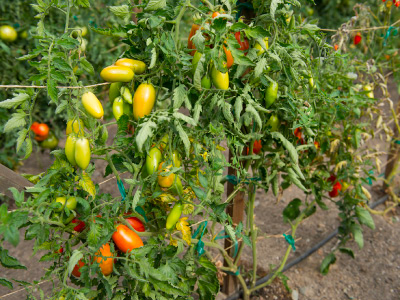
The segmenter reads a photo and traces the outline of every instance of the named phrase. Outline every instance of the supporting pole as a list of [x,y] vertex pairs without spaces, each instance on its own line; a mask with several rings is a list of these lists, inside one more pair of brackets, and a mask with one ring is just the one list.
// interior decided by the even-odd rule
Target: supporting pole
[[[399,121],[395,120],[393,126],[394,137],[391,142],[390,147],[389,153],[387,159],[388,163],[385,170],[385,179],[387,179],[390,181],[393,177],[393,172],[397,172],[396,171],[398,164],[400,152],[400,137],[398,127],[398,122]],[[400,113],[400,96],[396,107],[395,119]],[[383,187],[386,188],[389,186],[384,182]]]

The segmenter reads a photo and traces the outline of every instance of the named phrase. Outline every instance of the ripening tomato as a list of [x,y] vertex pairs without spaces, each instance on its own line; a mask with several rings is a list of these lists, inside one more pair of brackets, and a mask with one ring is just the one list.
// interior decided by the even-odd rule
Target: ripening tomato
[[[192,38],[196,33],[199,28],[200,30],[200,25],[194,24],[193,24],[191,28],[191,30],[189,34],[188,41],[188,49],[196,49],[194,44],[192,40]],[[193,52],[192,50],[190,54],[193,56],[194,55],[196,51],[194,50]]]
[[301,127],[299,127],[294,130],[294,135],[299,139],[303,138],[302,137],[302,131]]
[[4,25],[0,27],[0,37],[3,41],[8,42],[12,42],[16,40],[17,38],[17,33],[15,29],[11,26],[7,25]]
[[124,102],[121,97],[116,97],[113,103],[112,109],[114,117],[117,121],[118,121],[120,117],[124,114]]
[[73,274],[74,276],[79,278],[81,275],[80,268],[84,266],[85,265],[83,261],[81,260],[79,260],[77,264],[75,266],[72,272],[72,276]]
[[227,62],[227,68],[229,68],[233,65],[234,61],[231,51],[226,48],[224,45],[223,48],[226,56]]
[[133,228],[137,231],[140,232],[145,232],[145,227],[141,221],[136,217],[130,217],[126,219],[132,227]]
[[105,81],[110,82],[127,82],[131,81],[134,77],[134,72],[129,67],[112,65],[105,68],[101,71],[100,75]]
[[47,136],[43,136],[35,135],[34,139],[37,141],[41,142],[47,139],[49,137]]
[[67,200],[66,197],[57,197],[56,199],[56,203],[60,203],[61,205],[60,207],[55,210],[60,212],[60,211],[64,210],[64,206],[70,210],[74,210],[75,209],[77,205],[77,201],[75,197],[69,197]]
[[211,76],[214,86],[218,89],[227,90],[229,87],[229,76],[228,72],[224,73],[220,72],[213,64],[212,69]]
[[[261,151],[262,147],[261,140],[255,140],[253,146],[253,153],[255,154],[259,154]],[[249,147],[247,147],[247,156],[249,153]]]
[[57,251],[54,252],[57,253],[62,254],[64,249],[62,248],[64,247],[60,247]]
[[125,225],[119,224],[121,225],[118,225],[115,232],[113,233],[112,238],[115,244],[121,251],[125,253],[132,250],[143,246],[143,243],[141,239],[135,232],[130,229]]
[[100,268],[103,275],[107,276],[111,274],[113,270],[114,258],[113,259],[114,254],[111,252],[110,245],[107,243],[105,243],[96,254],[94,258],[97,263],[99,263]]
[[75,159],[77,166],[84,170],[87,168],[90,162],[91,155],[89,142],[87,138],[81,137],[76,140],[75,147]]
[[349,184],[348,183],[344,181],[343,183],[342,181],[342,186],[341,191],[344,192],[349,188]]
[[176,174],[172,173],[166,176],[162,176],[161,173],[166,173],[170,171],[172,167],[172,165],[170,165],[166,167],[163,168],[163,164],[165,163],[160,163],[158,168],[159,172],[158,179],[158,184],[162,187],[167,188],[171,187],[175,179],[175,175]]
[[78,232],[82,232],[84,230],[86,226],[85,222],[82,221],[76,218],[74,218],[71,222],[71,223],[76,224],[78,224],[72,229]]
[[274,103],[277,98],[278,88],[278,83],[274,81],[274,82],[271,83],[266,90],[265,97],[266,108],[268,108]]
[[206,75],[202,78],[201,83],[201,87],[206,89],[210,89],[211,87],[211,78],[207,75]]
[[167,230],[171,230],[175,225],[181,216],[183,207],[181,203],[176,203],[169,214],[167,218],[166,224],[166,228]]
[[111,102],[112,103],[116,97],[120,96],[120,90],[122,86],[123,83],[121,82],[115,82],[111,83],[109,91],[109,99]]
[[30,128],[30,130],[34,132],[35,133],[37,128],[39,124],[38,122],[33,122]]
[[336,43],[334,46],[334,50],[337,51],[339,47]]
[[135,120],[137,120],[151,113],[152,110],[155,103],[156,92],[152,84],[148,83],[143,83],[139,85],[139,86],[136,90],[134,95],[133,102],[133,115]]
[[140,74],[144,73],[146,69],[146,65],[144,62],[137,60],[126,58],[121,58],[114,64],[117,66],[124,66],[129,68],[133,70],[134,72],[134,74]]
[[220,13],[218,12],[214,12],[213,11],[212,16],[213,19],[220,15]]
[[66,140],[65,147],[65,154],[69,162],[74,166],[76,166],[75,156],[75,152],[76,138],[74,135],[69,135]]
[[101,119],[104,115],[104,111],[101,103],[95,95],[91,92],[87,92],[82,95],[82,103],[84,107],[88,114],[97,119]]
[[69,120],[67,123],[66,131],[66,135],[73,133],[77,134],[79,136],[83,135],[84,125],[83,121],[80,119],[72,119],[74,120]]
[[42,137],[45,136],[47,137],[49,133],[49,127],[48,125],[44,123],[42,123],[38,124],[35,128],[34,134],[35,133],[37,135]]
[[159,148],[154,147],[152,148],[151,148],[146,158],[146,170],[148,174],[148,175],[152,175],[157,169],[160,163],[162,158],[162,154]]
[[318,141],[314,141],[314,145],[317,150],[320,149],[320,143]]
[[266,37],[263,39],[265,49],[262,46],[257,42],[254,47],[257,51],[257,55],[259,56],[263,54],[265,51],[266,48],[267,51],[269,47],[268,44],[268,37]]
[[235,35],[235,37],[238,42],[240,46],[239,50],[245,51],[249,49],[249,42],[245,37],[243,42],[242,40],[241,42],[241,34],[240,32],[236,32]]
[[362,38],[361,34],[359,31],[354,37],[354,45],[357,45],[361,42]]

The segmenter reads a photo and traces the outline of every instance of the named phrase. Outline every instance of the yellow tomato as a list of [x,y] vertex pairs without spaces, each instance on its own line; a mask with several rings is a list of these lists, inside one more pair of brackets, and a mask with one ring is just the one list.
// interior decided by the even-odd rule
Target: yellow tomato
[[217,89],[221,89],[226,90],[229,88],[229,76],[228,72],[224,73],[220,72],[214,65],[212,68],[211,77],[214,85]]
[[16,40],[17,38],[17,33],[15,29],[11,26],[7,25],[4,25],[0,27],[0,38],[5,41],[8,42],[12,42]]
[[138,119],[147,115],[150,114],[152,110],[155,103],[156,92],[152,84],[143,83],[141,84],[140,84],[136,91],[134,95],[133,102],[133,115],[135,120],[139,120]]
[[84,125],[82,120],[80,119],[72,119],[74,120],[70,120],[67,122],[66,135],[73,133],[77,134],[79,136],[83,135]]
[[79,138],[76,140],[75,147],[75,159],[77,166],[84,170],[87,168],[90,162],[91,155],[89,142],[88,139],[84,138]]
[[145,72],[146,68],[146,64],[144,62],[137,60],[126,58],[121,58],[114,64],[117,66],[124,66],[129,68],[133,70],[135,74],[137,74],[139,75]]
[[170,165],[165,168],[163,168],[163,164],[165,163],[160,163],[159,167],[158,168],[159,172],[158,179],[158,184],[162,187],[167,188],[171,187],[174,182],[175,178],[175,174],[173,173],[169,174],[171,175],[164,176],[160,175],[162,173],[171,171],[172,165]]
[[110,82],[127,82],[131,81],[134,77],[134,72],[129,68],[125,66],[119,66],[113,65],[103,69],[100,74],[100,75],[105,81]]
[[104,111],[102,105],[96,96],[91,92],[87,92],[83,94],[82,99],[82,103],[85,109],[89,114],[95,118],[99,119],[103,117],[104,113]]
[[[257,42],[254,47],[258,51],[257,55],[259,56],[263,54],[265,51],[263,47]],[[269,46],[268,45],[268,37],[265,37],[263,41],[264,41],[265,50],[266,48],[268,51]]]

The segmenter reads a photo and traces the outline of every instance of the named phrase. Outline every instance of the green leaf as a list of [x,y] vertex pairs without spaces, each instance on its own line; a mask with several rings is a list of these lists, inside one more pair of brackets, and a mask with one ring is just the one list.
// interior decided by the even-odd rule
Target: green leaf
[[84,171],[82,171],[82,177],[79,181],[79,186],[90,195],[94,197],[96,196],[96,191],[95,186],[89,175]]
[[203,35],[203,31],[200,29],[198,30],[197,30],[195,34],[192,38],[192,42],[193,42],[198,52],[199,51],[200,53],[204,53],[205,44],[204,46],[205,39]]
[[48,79],[47,82],[47,90],[48,94],[53,101],[54,102],[57,104],[58,103],[58,99],[57,94],[58,94],[57,89],[57,83],[56,81],[52,79]]
[[94,73],[94,69],[91,63],[88,62],[85,57],[81,57],[80,62],[81,67],[90,74],[93,75]]
[[116,16],[121,19],[125,21],[129,18],[131,14],[129,10],[129,6],[127,5],[122,5],[120,6],[109,6],[110,11]]
[[79,47],[80,43],[77,39],[71,38],[73,37],[64,36],[63,38],[58,40],[56,43],[59,46],[67,50],[71,50],[76,48]]
[[149,11],[160,10],[166,7],[166,0],[150,0],[147,5],[145,9],[145,10]]
[[139,151],[142,151],[143,144],[145,143],[147,139],[152,137],[153,135],[153,129],[157,128],[157,124],[150,120],[140,125],[141,127],[136,138],[136,143],[138,147]]
[[52,62],[53,66],[62,71],[69,72],[73,71],[71,67],[63,58],[57,57],[52,60]]
[[305,191],[307,191],[307,189],[306,189],[298,178],[297,175],[292,168],[288,168],[287,170],[289,177],[294,184],[302,190]]
[[201,90],[202,89],[201,84],[202,77],[204,72],[204,68],[203,65],[205,61],[205,55],[202,55],[199,61],[198,61],[194,75],[194,85],[197,90]]
[[355,212],[358,219],[360,223],[365,225],[372,229],[375,229],[375,226],[374,221],[368,210],[365,209],[365,208],[358,206],[355,208]]
[[32,151],[32,142],[31,138],[27,138],[25,141],[24,146],[25,144],[25,154],[24,159],[27,159],[30,155]]
[[246,112],[252,115],[253,117],[253,121],[255,121],[261,130],[262,126],[262,121],[260,116],[257,111],[252,105],[248,103],[246,106]]
[[241,96],[238,96],[236,99],[234,106],[235,117],[237,122],[241,121],[240,120],[240,116],[243,108],[243,101]]
[[19,232],[17,228],[11,225],[8,225],[4,233],[4,239],[9,242],[15,247],[19,244]]
[[350,227],[350,229],[354,237],[355,242],[357,243],[360,249],[362,249],[364,245],[364,241],[363,236],[362,229],[360,225],[356,223],[353,223]]
[[286,223],[288,220],[292,221],[296,219],[300,214],[300,207],[302,203],[300,199],[296,198],[289,203],[283,211],[283,218]]
[[24,142],[29,131],[28,129],[24,129],[20,130],[20,131],[18,135],[16,146],[16,152],[18,153],[20,149],[23,144],[23,142]]
[[334,253],[331,253],[327,255],[322,262],[320,268],[320,272],[324,275],[326,275],[329,271],[329,267],[336,262],[336,255],[335,257]]
[[272,186],[272,190],[275,197],[277,197],[279,190],[279,176],[277,173],[275,177],[274,176],[271,182]]
[[298,164],[298,154],[295,147],[280,133],[278,132],[271,132],[271,136],[276,139],[279,139],[282,143],[284,147],[288,150],[290,158],[291,158],[292,162],[296,165]]
[[355,257],[353,250],[348,248],[339,248],[339,251],[346,254],[350,256],[354,259]]
[[4,249],[0,247],[0,262],[2,266],[6,268],[19,269],[26,269],[24,270],[28,269],[23,265],[14,257],[9,255],[7,249]]
[[186,90],[184,85],[180,84],[179,86],[174,89],[173,96],[173,107],[174,109],[178,109],[183,105],[181,104],[185,101],[185,97],[187,97],[187,95]]
[[107,36],[110,36],[122,38],[126,38],[127,37],[127,33],[121,28],[116,28],[114,27],[110,29],[96,28],[89,25],[90,30],[96,33]]
[[136,191],[134,197],[133,196],[132,206],[132,210],[136,210],[135,209],[140,199],[140,197],[142,193],[140,186]]
[[8,287],[9,289],[13,289],[13,284],[8,280],[2,277],[0,277],[0,285],[2,285]]
[[173,117],[177,119],[181,120],[193,126],[196,126],[196,123],[193,118],[192,118],[177,111],[178,112],[174,112]]
[[16,128],[24,126],[26,123],[25,119],[26,115],[24,112],[21,112],[17,113],[13,113],[12,116],[7,122],[4,126],[4,132],[6,133],[11,131]]
[[10,99],[5,100],[1,102],[0,103],[0,108],[7,108],[5,109],[15,108],[30,99],[30,97],[28,94],[24,93],[20,93],[18,94],[14,94],[14,97]]
[[72,254],[71,258],[69,259],[68,266],[68,275],[70,276],[76,264],[77,264],[79,260],[83,258],[83,255],[79,250],[75,249]]
[[76,6],[80,6],[86,8],[90,7],[90,1],[88,0],[74,0],[74,2]]
[[184,130],[182,126],[179,121],[175,121],[175,123],[174,123],[181,139],[185,147],[185,149],[187,157],[189,157],[190,149],[190,142],[187,134]]
[[263,73],[264,69],[266,66],[267,61],[266,58],[261,58],[257,64],[254,70],[254,77],[257,78]]

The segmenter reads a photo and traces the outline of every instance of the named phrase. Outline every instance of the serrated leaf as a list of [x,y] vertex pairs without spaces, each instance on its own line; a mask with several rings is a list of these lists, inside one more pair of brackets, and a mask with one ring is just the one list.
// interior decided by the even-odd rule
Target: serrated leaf
[[251,104],[247,104],[246,107],[246,112],[250,114],[255,118],[252,119],[256,122],[260,129],[262,128],[262,121],[260,116],[257,111]]
[[326,256],[321,264],[320,268],[320,272],[324,275],[326,275],[329,271],[329,267],[336,262],[336,256],[333,254],[335,253],[331,253]]
[[204,49],[205,47],[204,45],[205,39],[203,35],[203,33],[201,29],[199,29],[192,38],[192,41],[196,48],[200,53],[204,53]]
[[31,138],[27,138],[25,141],[25,154],[24,159],[27,159],[30,155],[32,152],[32,143]]
[[137,136],[136,137],[136,143],[138,147],[139,151],[142,151],[143,144],[145,143],[147,139],[152,137],[153,135],[153,129],[157,128],[157,124],[150,120],[142,124],[140,131],[139,129],[139,131]]
[[30,99],[30,97],[28,94],[24,93],[20,93],[18,94],[14,94],[14,97],[10,99],[5,100],[1,102],[0,103],[0,108],[7,108],[5,109],[15,108]]
[[181,120],[187,123],[188,124],[195,126],[196,126],[196,122],[190,117],[183,114],[179,112],[174,112],[173,117],[177,119]]
[[82,171],[82,177],[79,181],[79,185],[81,188],[92,196],[95,197],[96,195],[96,191],[95,186],[89,175],[84,171]]
[[78,262],[79,260],[83,258],[83,255],[79,250],[75,249],[72,254],[69,260],[68,265],[68,272],[69,276],[70,276],[75,266]]
[[55,111],[55,114],[58,114],[65,110],[68,106],[69,104],[66,100],[62,100],[60,104],[57,107]]
[[188,136],[184,130],[182,126],[179,121],[175,121],[175,125],[178,131],[180,139],[181,139],[185,147],[185,151],[187,156],[189,157],[190,149],[190,142]]
[[303,180],[305,180],[305,178],[302,172],[297,164],[292,164],[292,167],[294,171],[295,171],[298,176],[299,177]]
[[287,222],[287,220],[293,221],[294,220],[300,215],[301,211],[300,212],[300,207],[302,203],[300,199],[296,198],[291,201],[282,212],[284,221]]
[[241,96],[238,96],[236,99],[234,106],[235,117],[237,122],[239,122],[241,113],[243,108],[243,101]]
[[205,61],[205,55],[202,55],[199,61],[198,61],[194,75],[194,85],[197,90],[201,90],[202,89],[201,84],[202,77],[204,69],[203,65]]
[[57,94],[58,93],[57,89],[57,85],[56,81],[52,79],[48,79],[47,82],[47,90],[48,94],[53,101],[53,102],[58,103],[58,99]]
[[5,278],[1,277],[0,278],[0,285],[2,285],[9,288],[9,289],[13,289],[13,286],[12,282],[11,282]]
[[258,62],[254,70],[254,77],[257,78],[262,74],[267,62],[266,58],[261,58]]
[[275,13],[277,8],[279,4],[283,3],[283,0],[272,0],[270,6],[270,13],[272,20],[276,21],[275,20]]
[[271,132],[271,135],[272,137],[280,140],[289,153],[289,155],[293,163],[296,165],[298,164],[298,154],[295,148],[281,133],[277,132]]
[[178,109],[183,105],[181,104],[185,101],[185,97],[187,97],[186,90],[184,85],[180,84],[179,86],[174,89],[173,96],[173,107],[174,109]]
[[63,59],[59,57],[57,57],[52,60],[52,62],[53,66],[62,71],[69,72],[73,71],[72,70],[72,69],[68,63]]
[[24,270],[28,269],[23,265],[14,257],[9,255],[7,249],[2,249],[0,246],[0,262],[2,266],[6,268],[19,269],[26,269]]
[[356,216],[360,223],[365,225],[372,229],[375,229],[375,226],[374,221],[369,211],[362,207],[358,206],[355,209]]
[[356,258],[355,257],[353,250],[348,248],[339,248],[339,251],[348,255],[352,257],[352,258]]
[[196,124],[199,120],[200,115],[202,111],[202,106],[200,102],[201,101],[197,101],[194,108],[193,118]]
[[297,176],[297,175],[292,168],[289,168],[287,169],[289,177],[294,184],[298,187],[304,191],[308,191],[307,190],[300,181]]
[[12,118],[8,120],[6,124],[4,126],[4,132],[6,133],[11,131],[16,128],[24,126],[26,123],[25,119],[26,115],[24,112],[20,112],[18,113],[14,113],[12,114]]
[[127,20],[130,16],[129,6],[127,5],[122,5],[120,6],[109,6],[110,11],[116,16],[121,19],[125,21],[127,21]]
[[136,210],[135,209],[140,199],[141,194],[142,192],[140,186],[136,191],[136,192],[133,198],[132,205],[132,210]]
[[145,9],[145,10],[149,11],[160,10],[166,7],[166,0],[150,0],[147,5]]
[[275,177],[274,176],[271,182],[272,186],[272,190],[275,197],[277,197],[279,190],[279,176],[277,173]]
[[88,62],[85,57],[81,57],[80,62],[82,68],[90,74],[93,75],[94,73],[94,69],[91,63]]
[[116,28],[114,27],[110,29],[98,28],[93,27],[89,25],[90,30],[96,33],[107,36],[119,37],[120,38],[125,38],[127,37],[127,33],[120,28]]
[[28,129],[23,129],[19,132],[16,145],[16,152],[18,153],[22,146],[24,141],[25,141],[27,135],[29,131]]
[[151,57],[151,61],[149,67],[149,69],[151,69],[155,66],[157,59],[157,52],[155,47],[154,46],[151,50],[152,55]]
[[362,230],[360,225],[355,223],[351,225],[350,229],[353,235],[355,241],[358,245],[360,249],[362,249],[364,245],[364,242]]

